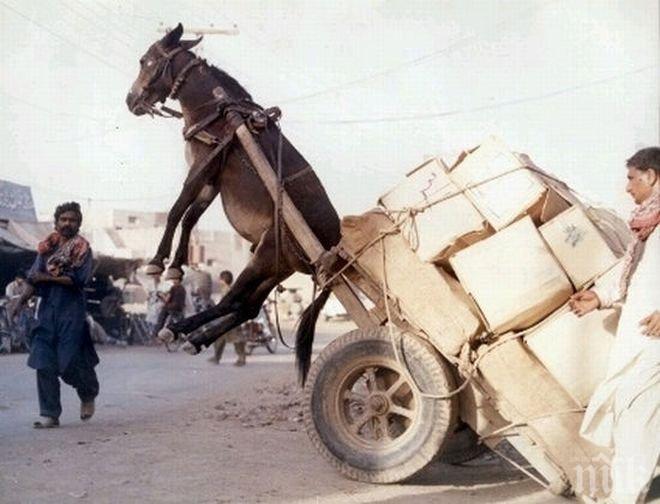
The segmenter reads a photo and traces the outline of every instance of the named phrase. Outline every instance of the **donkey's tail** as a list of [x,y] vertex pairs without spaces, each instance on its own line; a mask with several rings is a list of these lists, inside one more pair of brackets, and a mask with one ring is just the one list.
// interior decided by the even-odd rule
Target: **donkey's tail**
[[316,323],[320,312],[327,301],[331,292],[330,289],[326,289],[306,308],[302,314],[296,336],[296,360],[300,383],[304,386],[305,382],[311,363],[312,348]]

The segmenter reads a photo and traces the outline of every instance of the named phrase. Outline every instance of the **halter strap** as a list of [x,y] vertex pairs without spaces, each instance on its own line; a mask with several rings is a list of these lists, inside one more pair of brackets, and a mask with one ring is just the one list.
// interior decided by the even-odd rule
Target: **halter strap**
[[203,63],[203,60],[197,57],[188,62],[176,77],[173,83],[172,88],[170,92],[169,97],[175,100],[177,96],[180,89],[185,82],[189,72],[195,67]]

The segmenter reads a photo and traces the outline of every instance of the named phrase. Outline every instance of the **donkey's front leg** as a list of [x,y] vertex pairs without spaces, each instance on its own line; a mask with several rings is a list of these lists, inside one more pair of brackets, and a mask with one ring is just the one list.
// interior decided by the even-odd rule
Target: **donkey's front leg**
[[191,187],[184,184],[182,191],[174,204],[168,214],[166,228],[158,247],[156,254],[149,262],[145,270],[146,274],[151,275],[160,275],[164,269],[164,261],[170,254],[174,235],[176,228],[185,212],[194,200],[197,195],[196,188]]
[[172,262],[169,266],[165,278],[168,279],[180,279],[183,275],[182,266],[188,263],[188,249],[191,232],[201,216],[205,211],[219,192],[219,189],[212,185],[208,184],[202,190],[186,212],[182,222],[182,228],[176,252]]

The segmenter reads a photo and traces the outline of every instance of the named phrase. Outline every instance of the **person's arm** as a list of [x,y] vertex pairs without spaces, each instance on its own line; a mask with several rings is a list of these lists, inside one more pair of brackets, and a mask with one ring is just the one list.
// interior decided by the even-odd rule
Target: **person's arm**
[[86,252],[81,265],[77,268],[75,268],[70,272],[58,278],[70,280],[70,283],[66,283],[63,285],[72,285],[81,289],[88,284],[91,279],[93,267],[93,258],[91,249]]
[[597,280],[592,290],[597,295],[600,302],[599,308],[610,308],[622,300],[621,281],[624,271],[625,259],[620,261],[608,272],[604,275],[601,279]]
[[606,273],[601,279],[597,280],[595,285],[589,290],[576,292],[570,299],[569,304],[572,311],[580,317],[596,309],[609,308],[613,306],[621,300],[620,283],[623,272],[623,261],[620,261],[612,270]]

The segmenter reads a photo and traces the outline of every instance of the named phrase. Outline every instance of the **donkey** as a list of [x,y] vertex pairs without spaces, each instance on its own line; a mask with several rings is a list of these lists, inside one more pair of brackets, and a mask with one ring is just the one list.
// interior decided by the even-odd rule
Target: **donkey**
[[[163,260],[170,254],[175,227],[183,218],[181,240],[173,263],[177,267],[185,263],[188,237],[192,228],[208,205],[219,192],[227,219],[238,234],[252,243],[252,256],[230,290],[217,305],[165,328],[160,336],[166,339],[187,338],[185,347],[192,354],[198,353],[226,332],[246,321],[255,317],[271,290],[296,271],[314,275],[315,269],[284,223],[279,222],[274,203],[240,143],[235,138],[209,164],[202,181],[191,170],[178,199],[168,214],[166,230],[151,265],[157,270],[163,271]],[[154,112],[156,103],[165,101],[168,96],[179,100],[186,127],[200,124],[216,110],[221,96],[224,103],[252,102],[250,94],[230,75],[198,58],[190,50],[201,40],[182,40],[183,26],[179,24],[160,40],[152,44],[140,60],[140,71],[126,98],[129,111],[138,116]],[[305,159],[281,132],[272,118],[267,117],[265,126],[255,138],[271,164],[281,170],[281,180],[293,202],[323,246],[328,250],[340,241],[340,227],[338,215],[319,180]],[[296,351],[299,374],[303,385],[310,364],[314,327],[319,313],[330,293],[325,289],[303,313],[296,337]],[[209,157],[214,147],[192,137],[187,143],[187,153],[193,164]],[[212,136],[221,137],[228,120],[221,116],[203,129]],[[197,330],[206,324],[212,325],[213,331]]]

